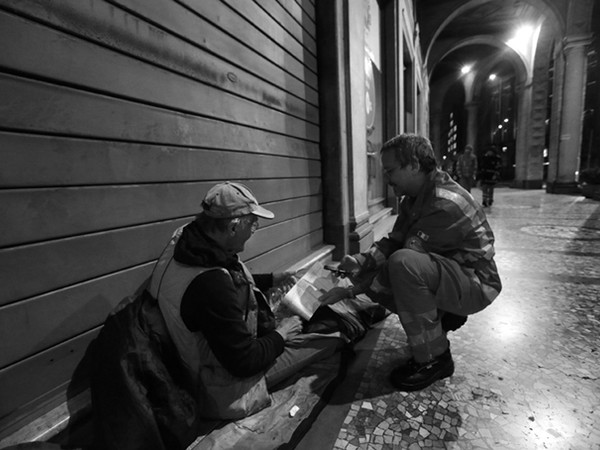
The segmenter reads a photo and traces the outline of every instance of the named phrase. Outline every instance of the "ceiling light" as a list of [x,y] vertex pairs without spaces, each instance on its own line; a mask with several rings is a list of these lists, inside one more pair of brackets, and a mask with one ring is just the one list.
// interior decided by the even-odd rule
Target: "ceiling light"
[[524,25],[517,29],[513,37],[506,42],[506,44],[525,56],[529,56],[533,45],[534,45],[537,40],[537,36],[539,29],[537,29],[533,26],[528,24]]
[[489,75],[489,79],[490,81],[494,81],[496,78],[497,77],[496,74],[493,73]]
[[470,72],[472,67],[471,65],[463,65],[461,69],[461,73],[464,75]]

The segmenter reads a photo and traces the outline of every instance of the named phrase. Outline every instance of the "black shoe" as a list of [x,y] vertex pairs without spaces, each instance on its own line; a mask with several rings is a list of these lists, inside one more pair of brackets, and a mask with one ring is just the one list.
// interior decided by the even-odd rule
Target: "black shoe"
[[390,380],[393,386],[402,391],[414,391],[423,389],[438,380],[451,376],[454,372],[454,365],[449,348],[445,352],[427,363],[418,363],[412,359],[392,371],[390,375]]
[[402,364],[393,369],[390,375],[390,380],[402,378],[412,373],[418,369],[419,364],[411,357],[411,358]]
[[454,331],[458,329],[463,326],[466,322],[468,317],[455,314],[449,312],[441,311],[440,309],[439,313],[442,314],[441,321],[442,330],[446,332],[450,331]]

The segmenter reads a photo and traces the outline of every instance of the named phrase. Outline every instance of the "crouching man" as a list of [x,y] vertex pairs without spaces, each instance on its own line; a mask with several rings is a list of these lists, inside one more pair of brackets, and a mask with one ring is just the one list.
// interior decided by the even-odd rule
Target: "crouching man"
[[332,304],[350,295],[367,292],[371,298],[382,303],[397,314],[406,333],[412,356],[409,360],[393,370],[390,377],[392,384],[400,390],[411,391],[423,389],[439,379],[451,376],[455,370],[446,333],[464,323],[466,316],[480,311],[489,305],[500,293],[501,283],[494,260],[494,236],[483,210],[473,197],[446,173],[438,169],[430,141],[418,135],[404,134],[396,137],[384,144],[381,151],[383,171],[388,183],[401,201],[398,217],[389,236],[377,242],[365,253],[343,256],[338,269],[351,273],[355,285],[350,289],[335,288],[320,298],[324,304]]
[[296,316],[283,319],[278,325],[265,297],[257,285],[265,289],[279,281],[270,274],[254,278],[238,256],[257,228],[259,217],[269,219],[274,217],[272,212],[259,205],[251,191],[240,183],[224,182],[211,188],[202,202],[203,210],[194,221],[177,230],[159,259],[151,277],[149,292],[157,300],[172,340],[195,388],[201,416],[214,419],[236,419],[255,413],[270,404],[269,389],[314,361],[330,356],[339,348],[342,340],[335,338],[314,339],[305,344],[293,345],[302,330],[301,319]]

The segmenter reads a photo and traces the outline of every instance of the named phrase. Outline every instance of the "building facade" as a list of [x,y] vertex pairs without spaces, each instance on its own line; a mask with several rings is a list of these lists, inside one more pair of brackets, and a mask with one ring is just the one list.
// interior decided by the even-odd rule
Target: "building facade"
[[0,181],[2,242],[0,252],[0,440],[6,439],[34,420],[68,411],[74,399],[86,403],[86,352],[111,309],[142,286],[173,230],[193,219],[207,190],[217,181],[234,180],[247,184],[277,218],[264,222],[241,256],[255,273],[264,273],[365,248],[372,243],[378,220],[392,213],[379,168],[378,150],[383,140],[402,130],[427,132],[427,84],[422,66],[412,2],[277,0],[237,1],[233,0],[173,1],[103,0],[79,1],[7,0],[0,2],[0,34],[4,43],[0,56]]

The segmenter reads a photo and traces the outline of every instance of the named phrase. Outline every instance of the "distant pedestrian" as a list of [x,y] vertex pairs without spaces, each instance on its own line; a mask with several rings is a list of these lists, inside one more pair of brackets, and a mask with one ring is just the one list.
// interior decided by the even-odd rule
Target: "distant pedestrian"
[[457,163],[455,155],[452,153],[448,153],[443,161],[442,168],[442,170],[446,171],[451,177],[454,181],[458,181],[458,178],[456,172],[456,163]]
[[500,174],[501,160],[494,145],[487,150],[482,159],[479,177],[481,181],[482,195],[482,203],[484,207],[490,206],[493,204],[494,188],[498,181]]
[[457,159],[456,169],[459,184],[466,190],[470,192],[474,184],[477,173],[477,159],[473,151],[473,147],[470,145],[466,145],[463,153]]

